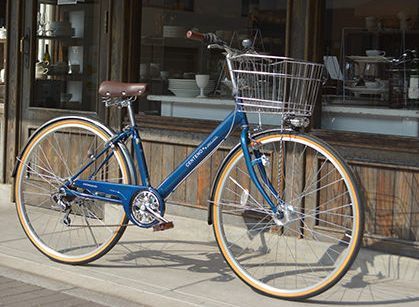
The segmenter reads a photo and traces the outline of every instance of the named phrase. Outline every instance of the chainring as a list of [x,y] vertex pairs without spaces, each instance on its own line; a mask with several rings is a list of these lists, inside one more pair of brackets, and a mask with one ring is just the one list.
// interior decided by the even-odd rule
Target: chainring
[[149,208],[161,216],[164,216],[165,208],[164,202],[158,194],[158,193],[150,189],[144,189],[136,193],[132,199],[130,205],[129,219],[135,224],[140,227],[145,228],[149,228],[161,222],[154,216],[149,212]]

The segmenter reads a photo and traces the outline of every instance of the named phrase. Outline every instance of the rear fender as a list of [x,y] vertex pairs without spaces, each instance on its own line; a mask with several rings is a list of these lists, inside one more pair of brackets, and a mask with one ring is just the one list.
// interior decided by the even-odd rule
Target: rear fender
[[[112,137],[116,134],[114,130],[104,124],[96,119],[91,118],[87,117],[75,116],[64,116],[55,118],[45,123],[34,132],[30,137],[18,155],[13,169],[12,175],[13,179],[16,175],[18,166],[23,154],[32,140],[45,128],[57,122],[62,120],[75,119],[84,121],[92,124],[97,126],[108,134]],[[129,152],[126,146],[122,142],[117,144],[122,153],[129,170],[130,182],[132,184],[137,184],[137,178],[133,161]]]

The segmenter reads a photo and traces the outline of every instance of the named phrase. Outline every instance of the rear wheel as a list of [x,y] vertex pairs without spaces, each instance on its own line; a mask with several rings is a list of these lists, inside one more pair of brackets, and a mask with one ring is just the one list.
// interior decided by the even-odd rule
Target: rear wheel
[[[252,153],[259,152],[262,158],[267,177],[280,196],[279,200],[270,192],[266,180],[263,184],[281,213],[275,215],[250,178],[240,146],[230,154],[220,170],[214,187],[212,210],[214,231],[217,242],[226,261],[237,275],[251,287],[267,295],[281,298],[300,299],[317,295],[334,285],[349,269],[358,252],[363,232],[363,209],[355,179],[350,169],[340,157],[328,146],[316,138],[306,135],[272,132],[262,134],[255,138],[257,146],[251,149]],[[261,172],[255,167],[262,181]]]
[[[87,120],[81,119],[64,119],[50,124],[37,133],[30,141],[20,158],[16,174],[15,191],[16,206],[20,222],[26,234],[33,244],[43,253],[55,261],[74,264],[81,264],[90,262],[102,256],[114,246],[122,235],[128,221],[122,205],[111,204],[103,201],[78,198],[69,198],[60,193],[60,188],[68,178],[72,176],[105,147],[111,136],[107,131]],[[99,158],[77,178],[86,179],[93,174],[90,179],[118,183],[130,184],[130,176],[124,155],[119,147],[115,146]]]

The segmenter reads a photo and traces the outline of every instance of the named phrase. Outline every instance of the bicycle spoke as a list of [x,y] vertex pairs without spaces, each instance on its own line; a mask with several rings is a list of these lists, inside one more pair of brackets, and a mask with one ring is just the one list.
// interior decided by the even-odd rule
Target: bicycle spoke
[[[216,234],[218,244],[223,244],[229,252],[223,256],[233,259],[230,263],[235,271],[245,275],[247,280],[256,280],[262,289],[264,284],[280,291],[299,293],[314,288],[317,284],[327,282],[349,254],[349,247],[354,241],[353,235],[355,219],[353,215],[354,205],[342,170],[335,167],[340,164],[333,161],[334,156],[324,155],[309,143],[296,143],[293,138],[279,137],[271,142],[266,141],[259,149],[260,153],[271,157],[271,163],[264,166],[268,179],[272,184],[275,177],[278,184],[278,194],[282,196],[278,206],[279,213],[275,214],[259,200],[260,195],[249,175],[246,168],[241,168],[243,156],[236,155],[235,161],[228,162],[224,182],[219,181],[219,197],[216,201],[215,214],[219,214],[214,227],[221,229]],[[242,202],[239,194],[249,192],[246,204]],[[250,184],[244,188],[239,179]],[[263,180],[263,187],[269,191],[268,185]]]
[[37,243],[37,247],[53,259],[71,263],[79,261],[84,262],[92,258],[99,252],[106,252],[105,247],[115,244],[126,225],[126,218],[123,206],[115,206],[100,200],[91,200],[75,197],[66,197],[64,192],[58,190],[65,184],[67,176],[72,176],[84,168],[79,178],[83,179],[96,172],[94,179],[115,183],[129,183],[125,175],[127,171],[122,154],[117,148],[110,148],[112,156],[104,155],[97,158],[93,155],[100,153],[99,148],[104,148],[108,141],[102,138],[103,132],[98,133],[97,128],[80,120],[78,126],[65,124],[41,131],[42,136],[28,146],[24,161],[19,161],[19,177],[16,182],[19,190],[17,201],[17,207],[20,212],[21,223],[27,225],[28,233]]

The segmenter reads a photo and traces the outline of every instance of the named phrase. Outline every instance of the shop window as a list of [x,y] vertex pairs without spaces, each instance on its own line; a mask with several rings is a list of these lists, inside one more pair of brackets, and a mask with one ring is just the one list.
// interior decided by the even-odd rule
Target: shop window
[[98,65],[99,43],[99,26],[101,18],[99,14],[99,1],[48,1],[38,0],[37,5],[35,36],[35,43],[36,49],[33,73],[34,81],[33,86],[34,94],[30,103],[30,107],[37,107],[85,111],[96,111],[98,79],[99,69]]
[[[142,16],[141,59],[139,80],[150,84],[149,98],[140,104],[140,111],[150,114],[191,118],[214,119],[221,120],[235,106],[228,88],[222,81],[225,70],[223,55],[218,51],[208,51],[201,43],[186,39],[185,35],[188,29],[192,29],[202,32],[211,32],[215,33],[234,47],[239,47],[244,38],[252,39],[257,50],[267,54],[284,55],[285,45],[285,32],[287,4],[287,0],[239,0],[225,1],[219,0],[209,1],[203,0],[185,1],[143,1]],[[210,80],[204,92],[212,101],[195,98],[200,94],[195,79],[196,74],[206,74],[210,76]],[[173,98],[177,101],[184,100],[184,104],[174,102]],[[226,106],[218,102],[228,100]]]
[[322,128],[355,131],[412,136],[419,136],[419,129],[417,111],[419,107],[419,24],[418,20],[419,0],[359,0],[355,1],[345,0],[327,0],[324,23],[324,46],[325,62],[330,79],[327,84],[323,99]]

